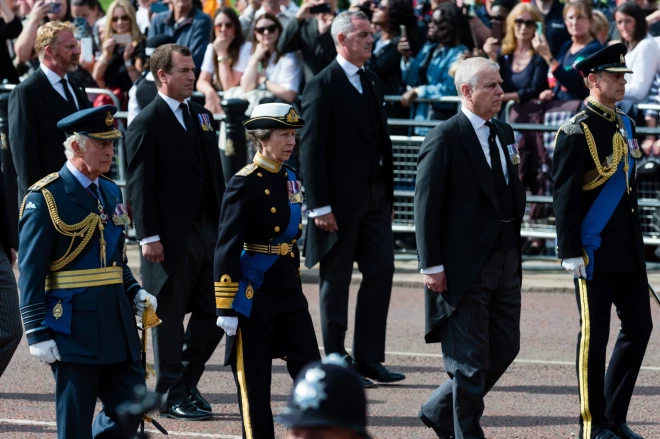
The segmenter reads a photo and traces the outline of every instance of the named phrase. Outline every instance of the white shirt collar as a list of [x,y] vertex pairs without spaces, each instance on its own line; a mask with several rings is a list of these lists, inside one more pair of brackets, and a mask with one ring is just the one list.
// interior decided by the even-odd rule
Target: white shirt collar
[[[167,104],[174,113],[179,107],[181,103],[178,101],[166,95],[160,91],[157,92],[160,96]],[[189,105],[189,102],[190,98],[188,98],[183,102]]]
[[66,166],[73,175],[81,184],[86,189],[90,184],[94,183],[98,186],[99,179],[98,177],[93,181],[83,174],[76,168],[73,165],[70,161],[66,161]]
[[486,120],[485,120],[468,109],[465,105],[461,105],[461,109],[472,125],[475,131],[476,133],[476,131],[484,126],[486,122]]
[[65,73],[64,78],[61,77],[56,73],[47,67],[42,63],[41,62],[40,67],[44,73],[51,84],[53,85],[60,82],[62,79],[66,79],[68,82],[68,78],[66,74]]
[[360,69],[360,68],[348,61],[340,55],[338,54],[336,59],[339,64],[345,72],[349,77],[356,75]]

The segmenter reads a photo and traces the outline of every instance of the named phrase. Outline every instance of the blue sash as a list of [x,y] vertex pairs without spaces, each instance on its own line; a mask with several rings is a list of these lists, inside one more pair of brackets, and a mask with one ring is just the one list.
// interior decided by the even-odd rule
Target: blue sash
[[[601,233],[607,223],[618,205],[626,189],[626,177],[623,170],[625,162],[621,161],[618,166],[616,172],[608,180],[588,212],[583,221],[581,228],[581,236],[583,248],[588,258],[588,263],[586,266],[587,280],[591,280],[593,275],[594,267],[594,252],[601,247]],[[632,139],[632,132],[629,119],[627,117],[623,117],[624,122],[628,139]],[[629,165],[628,178],[630,178],[635,162],[629,153]]]
[[[55,289],[46,292],[46,316],[42,324],[59,333],[69,335],[72,315],[72,297],[85,291],[90,287]],[[115,208],[116,201],[107,199],[107,195],[102,201],[108,217],[108,221],[104,227],[103,235],[106,242],[106,260],[110,266],[118,244],[119,239],[123,237],[124,227],[112,223],[111,216]],[[65,267],[65,271],[85,270],[100,267],[100,236],[97,228],[92,238],[83,251],[82,255]],[[121,200],[119,189],[115,184],[102,178],[98,180],[101,187],[117,200]],[[56,319],[53,315],[53,309],[59,304],[62,309],[62,316]]]
[[[251,256],[246,250],[242,250],[241,261],[242,277],[239,281],[239,286],[238,291],[232,304],[232,308],[237,312],[250,318],[253,294],[262,286],[265,274],[281,255],[274,255],[258,253]],[[289,200],[290,214],[289,223],[283,234],[273,239],[270,243],[275,245],[287,242],[291,240],[298,234],[301,217],[301,205],[297,203],[292,203]],[[296,181],[297,177],[294,171],[288,168],[288,181]],[[248,286],[251,286],[252,294],[248,294]]]

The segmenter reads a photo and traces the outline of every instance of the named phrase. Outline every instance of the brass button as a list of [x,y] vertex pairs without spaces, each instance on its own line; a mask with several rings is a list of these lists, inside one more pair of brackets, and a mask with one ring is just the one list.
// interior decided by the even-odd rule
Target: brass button
[[294,239],[290,242],[293,244],[294,244],[298,241],[295,239]]
[[633,213],[636,211],[633,209],[631,209],[632,213]]
[[260,172],[259,172],[256,174],[260,177],[261,177],[264,175]]
[[276,209],[277,208],[273,207],[269,210],[271,210],[271,213],[276,213]]
[[290,252],[290,256],[293,258],[294,257],[294,253],[292,252]]
[[274,229],[275,232],[279,232],[280,231],[280,227],[278,226],[277,225]]
[[299,228],[301,231],[303,227],[302,224],[299,224]]
[[288,177],[288,172],[285,171],[284,175],[286,176],[284,177]]
[[265,194],[268,195],[270,194],[270,190],[269,189],[265,189]]

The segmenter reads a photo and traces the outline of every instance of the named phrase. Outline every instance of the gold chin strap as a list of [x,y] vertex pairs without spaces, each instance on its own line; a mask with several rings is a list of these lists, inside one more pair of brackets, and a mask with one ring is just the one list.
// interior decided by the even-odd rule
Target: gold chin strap
[[[104,226],[99,215],[91,213],[82,221],[76,224],[70,225],[63,222],[59,216],[57,207],[53,195],[45,188],[40,190],[44,196],[50,215],[52,221],[57,232],[72,239],[68,249],[62,257],[50,263],[49,267],[50,271],[57,271],[66,266],[80,254],[94,235],[94,231],[97,227],[100,232],[100,243],[101,253],[100,257],[101,263],[101,268],[106,268],[106,256],[105,254],[106,242],[103,235]],[[76,236],[82,239],[77,247],[73,248]]]

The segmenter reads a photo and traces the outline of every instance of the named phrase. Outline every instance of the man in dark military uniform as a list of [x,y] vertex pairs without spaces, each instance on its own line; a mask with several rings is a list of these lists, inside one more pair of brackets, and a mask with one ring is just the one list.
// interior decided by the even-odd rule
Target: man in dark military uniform
[[[575,65],[584,75],[591,93],[586,108],[561,127],[556,138],[553,170],[555,211],[558,240],[558,256],[566,270],[574,275],[577,300],[581,322],[577,351],[577,369],[580,403],[580,439],[643,439],[626,425],[626,418],[630,401],[652,329],[649,294],[637,200],[635,161],[641,155],[635,137],[634,123],[614,105],[624,97],[626,80],[623,73],[631,73],[625,64],[626,45],[616,44],[599,51]],[[622,324],[606,374],[605,361],[612,303],[615,307]]]
[[367,419],[367,402],[360,376],[349,367],[339,354],[333,353],[323,359],[309,364],[297,376],[286,407],[282,413],[276,420],[288,428],[286,439],[309,439],[322,437],[330,439],[356,439],[368,437],[366,429]]
[[267,439],[275,437],[270,402],[272,358],[286,358],[288,372],[292,378],[309,362],[320,358],[316,336],[300,280],[300,254],[296,243],[302,232],[301,214],[302,192],[296,171],[284,163],[289,157],[295,145],[296,130],[305,124],[290,105],[273,103],[256,106],[250,119],[243,123],[258,150],[253,162],[242,169],[229,182],[222,201],[218,240],[215,252],[215,288],[217,323],[227,334],[225,364],[231,364],[236,381],[245,439]]
[[[117,107],[108,105],[76,112],[58,122],[58,127],[64,130],[68,137],[64,144],[64,152],[68,160],[58,173],[52,173],[30,187],[21,207],[19,261],[20,273],[21,311],[31,354],[51,366],[56,383],[57,428],[59,439],[116,438],[128,437],[137,430],[141,418],[135,415],[123,428],[117,422],[116,406],[131,398],[136,385],[145,385],[145,372],[141,366],[140,347],[134,314],[140,316],[148,298],[156,310],[157,300],[140,287],[126,264],[125,227],[129,222],[118,186],[102,174],[109,171],[114,153],[114,141],[122,136],[115,128],[113,117]],[[103,408],[92,425],[97,397],[103,402]]]

